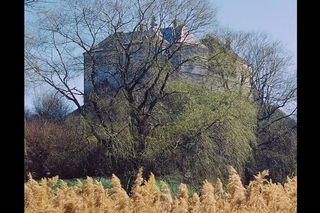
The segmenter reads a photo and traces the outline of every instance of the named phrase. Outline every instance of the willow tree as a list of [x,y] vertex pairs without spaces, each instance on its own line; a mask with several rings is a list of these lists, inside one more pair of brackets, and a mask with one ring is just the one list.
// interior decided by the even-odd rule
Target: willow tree
[[[89,130],[88,137],[105,145],[112,164],[113,172],[124,179],[127,183],[135,178],[135,172],[143,163],[143,155],[146,145],[146,140],[152,128],[161,125],[155,115],[155,108],[162,99],[168,95],[165,91],[168,80],[180,72],[180,67],[195,59],[189,56],[179,61],[174,60],[194,37],[193,36],[203,32],[213,21],[215,12],[208,1],[136,0],[99,0],[95,1],[87,0],[76,1],[66,0],[51,4],[36,13],[40,16],[33,32],[30,27],[25,28],[33,43],[27,46],[25,56],[25,64],[26,76],[32,83],[44,83],[58,92],[74,104],[78,113]],[[178,39],[163,41],[161,29],[175,25],[178,20],[180,26],[187,29]],[[97,57],[100,47],[107,39],[114,49],[111,55]],[[85,86],[90,85],[90,93],[84,93],[82,87],[77,83],[85,74]],[[111,80],[118,85],[110,91],[110,87],[101,88],[101,84]],[[151,27],[153,34],[140,33],[146,25]],[[106,66],[113,66],[107,70],[99,70],[101,63],[107,63]],[[107,76],[106,81],[97,80],[97,75]],[[84,107],[81,101],[82,97],[88,104]],[[119,146],[125,148],[125,152],[118,151]],[[130,36],[122,37],[125,32],[130,32]],[[84,71],[85,66],[90,68]],[[106,95],[109,99],[103,99]],[[194,45],[199,45],[195,41]]]
[[270,175],[274,180],[284,182],[287,176],[293,176],[296,174],[297,160],[297,122],[296,118],[297,108],[297,81],[296,70],[293,64],[293,60],[292,53],[287,50],[281,41],[274,40],[271,36],[264,32],[259,31],[255,32],[232,31],[225,28],[221,28],[215,35],[222,40],[229,39],[231,48],[249,64],[251,68],[250,76],[251,92],[253,99],[258,111],[256,119],[257,127],[256,133],[258,140],[258,149],[255,150],[255,159],[256,163],[251,162],[252,169],[256,172],[266,169],[270,169]]
[[[232,31],[223,27],[221,30],[215,35],[221,39],[229,39],[231,48],[246,61],[250,64],[252,70],[250,74],[252,92],[254,96],[254,100],[259,110],[257,119],[260,123],[262,132],[264,128],[268,128],[271,124],[283,119],[289,118],[296,119],[297,105],[296,106],[297,96],[297,82],[296,69],[293,65],[293,54],[287,50],[281,41],[275,40],[269,35],[263,31],[254,32]],[[274,116],[279,110],[284,112],[281,117]]]
[[[199,186],[204,179],[215,181],[217,177],[224,181],[228,180],[228,166],[232,165],[238,169],[242,176],[245,164],[252,159],[253,150],[256,146],[255,127],[256,109],[254,104],[248,100],[247,96],[238,90],[224,90],[210,89],[212,85],[208,82],[200,84],[198,82],[187,80],[182,81],[170,82],[167,91],[175,91],[175,93],[164,101],[161,108],[158,108],[161,115],[161,120],[167,123],[151,132],[153,137],[148,138],[149,142],[148,151],[156,148],[153,154],[157,160],[153,163],[155,170],[160,175],[168,175],[168,170],[175,171],[181,175],[181,181]],[[165,114],[165,109],[168,109]]]

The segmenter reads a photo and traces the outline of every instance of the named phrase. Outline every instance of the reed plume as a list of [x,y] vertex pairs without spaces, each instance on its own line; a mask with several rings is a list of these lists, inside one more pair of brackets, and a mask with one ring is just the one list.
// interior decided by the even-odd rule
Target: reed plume
[[[130,194],[129,196],[121,186],[120,179],[114,175],[111,176],[112,187],[105,189],[100,181],[94,181],[91,177],[87,177],[85,183],[79,180],[75,186],[68,186],[66,182],[56,177],[35,181],[29,173],[28,181],[24,184],[24,208],[26,213],[116,213],[223,213],[227,212],[248,213],[253,213],[257,212],[262,213],[276,212],[293,213],[297,212],[297,177],[289,178],[288,176],[285,184],[274,183],[266,178],[269,174],[267,169],[258,173],[248,186],[244,187],[237,173],[231,166],[229,180],[224,190],[222,182],[218,178],[215,187],[208,181],[204,180],[199,194],[195,193],[190,198],[187,185],[182,183],[179,186],[179,193],[173,198],[171,192],[167,184],[163,181],[159,181],[160,187],[157,186],[155,177],[152,172],[147,181],[142,178],[142,167],[138,172]],[[55,187],[58,182],[60,187]]]

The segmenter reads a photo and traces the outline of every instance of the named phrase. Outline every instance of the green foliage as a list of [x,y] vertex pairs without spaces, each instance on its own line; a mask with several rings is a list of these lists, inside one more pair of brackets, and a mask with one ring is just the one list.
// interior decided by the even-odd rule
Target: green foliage
[[[115,174],[120,177],[134,178],[136,169],[141,166],[145,168],[146,173],[151,172],[158,176],[174,175],[182,181],[200,185],[204,178],[214,180],[219,177],[223,181],[228,179],[228,166],[231,165],[241,172],[246,162],[252,158],[252,149],[255,145],[255,108],[239,90],[228,90],[224,92],[208,89],[208,85],[195,82],[185,79],[169,81],[162,97],[152,111],[152,116],[148,119],[149,131],[138,139],[131,132],[132,127],[130,110],[132,106],[127,102],[126,96],[120,93],[116,96],[106,95],[97,102],[98,109],[96,114],[90,114],[85,118],[81,116],[70,116],[61,128],[68,130],[63,134],[69,134],[68,142],[56,144],[46,159],[56,159],[49,161],[51,165],[60,165],[56,173],[70,177],[70,172],[76,173],[82,176],[90,174],[90,176]],[[136,147],[139,143],[144,146],[140,153]],[[76,158],[69,158],[71,152],[78,153]],[[52,134],[51,137],[56,138],[58,134]],[[83,143],[86,149],[81,149]],[[67,165],[74,169],[69,169]]]
[[[208,57],[209,59],[208,63],[209,75],[213,84],[216,88],[220,87],[228,89],[231,89],[239,85],[238,79],[243,73],[242,67],[239,62],[241,62],[240,58],[231,50],[227,48],[225,44],[220,41],[216,39],[211,35],[208,34],[202,41],[209,49]],[[247,70],[244,71],[247,72]]]
[[[263,126],[263,132],[261,129],[258,135],[258,148],[254,150],[254,158],[252,161],[248,162],[248,166],[255,171],[260,171],[267,167],[270,172],[270,178],[274,181],[282,183],[286,181],[286,176],[292,177],[297,175],[297,135],[296,122],[290,118],[286,118],[274,123],[270,123],[267,125],[265,120],[259,122],[259,127]],[[269,122],[275,120],[280,117],[283,116],[283,112],[278,111],[271,116]]]
[[[155,170],[166,173],[164,167],[169,169],[172,164],[177,165],[179,171],[186,179],[202,181],[204,177],[214,179],[218,177],[225,181],[228,177],[228,165],[233,165],[240,171],[246,162],[252,157],[252,146],[256,146],[255,130],[256,120],[255,107],[236,91],[230,91],[223,93],[209,90],[205,87],[187,80],[183,81],[170,82],[167,88],[168,93],[173,94],[174,98],[168,99],[162,103],[163,109],[158,110],[162,112],[167,108],[169,112],[175,112],[165,114],[164,117],[167,122],[153,130],[151,135],[147,139],[147,144],[146,155],[156,159]],[[166,156],[165,160],[162,156]]]
[[[289,172],[295,172],[294,164],[296,145],[287,145],[286,140],[294,140],[294,134],[289,137],[285,137],[287,131],[286,124],[271,125],[266,135],[257,134],[257,110],[250,98],[249,92],[240,82],[228,80],[237,78],[238,72],[234,56],[221,48],[221,44],[213,42],[211,47],[212,60],[209,65],[216,72],[209,72],[205,82],[186,79],[169,79],[165,82],[165,72],[159,72],[159,81],[152,77],[144,81],[145,85],[135,90],[123,90],[113,93],[107,90],[95,96],[93,105],[84,106],[85,113],[80,116],[72,115],[60,126],[42,127],[39,132],[32,122],[26,125],[27,133],[25,137],[26,147],[27,170],[41,170],[34,165],[42,166],[57,167],[51,170],[61,177],[106,176],[113,174],[119,176],[125,188],[130,189],[130,184],[126,185],[134,180],[139,167],[143,167],[147,176],[151,172],[159,177],[168,177],[186,183],[192,184],[195,189],[206,179],[213,182],[218,178],[224,182],[228,181],[229,173],[229,166],[234,167],[243,178],[244,167],[250,165],[259,171],[272,167],[276,170],[286,170],[273,174],[279,179]],[[259,147],[264,141],[274,141],[267,151]],[[171,69],[164,64],[159,69]],[[150,69],[156,73],[161,70]],[[290,158],[285,159],[288,151]]]

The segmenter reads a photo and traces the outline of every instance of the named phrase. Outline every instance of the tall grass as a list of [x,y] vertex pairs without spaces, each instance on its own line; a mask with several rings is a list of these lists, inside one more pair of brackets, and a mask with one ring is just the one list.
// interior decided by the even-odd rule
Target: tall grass
[[[35,213],[39,212],[44,213],[76,213],[80,212],[105,213],[142,213],[146,212],[151,213],[205,213],[236,212],[240,213],[245,212],[257,212],[261,213],[268,212],[297,212],[297,177],[288,178],[284,185],[270,181],[265,178],[268,174],[268,170],[263,171],[255,176],[255,179],[249,183],[246,187],[242,184],[240,178],[235,169],[230,167],[229,183],[224,186],[218,178],[215,186],[206,180],[203,181],[203,185],[199,193],[194,193],[190,196],[186,185],[181,183],[179,187],[179,193],[173,197],[168,186],[165,182],[161,181],[161,185],[157,187],[155,176],[151,173],[148,180],[143,180],[141,168],[138,173],[130,194],[127,193],[122,187],[119,178],[112,174],[112,187],[106,189],[99,180],[94,182],[91,177],[87,177],[85,183],[79,180],[77,185],[69,186],[63,180],[59,180],[58,177],[48,178],[44,178],[39,182],[35,181],[30,174],[29,179],[25,184],[25,189],[24,205],[26,213]],[[55,187],[58,181],[61,182],[59,187]]]

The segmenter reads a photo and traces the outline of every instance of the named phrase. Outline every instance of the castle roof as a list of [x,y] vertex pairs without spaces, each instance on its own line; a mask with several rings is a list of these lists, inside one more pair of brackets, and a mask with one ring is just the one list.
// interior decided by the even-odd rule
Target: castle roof
[[171,26],[163,28],[159,28],[154,19],[152,19],[149,30],[145,24],[141,24],[139,30],[132,32],[118,32],[111,35],[98,44],[94,49],[97,51],[102,50],[101,48],[105,47],[106,45],[110,47],[115,44],[114,39],[120,39],[119,43],[125,44],[132,43],[141,43],[143,38],[143,37],[150,38],[154,38],[155,36],[161,40],[162,40],[164,45],[183,42],[187,45],[199,45],[200,47],[207,48],[205,45],[201,44],[200,40],[196,38],[196,36],[186,29],[187,28],[178,21],[176,19]]

